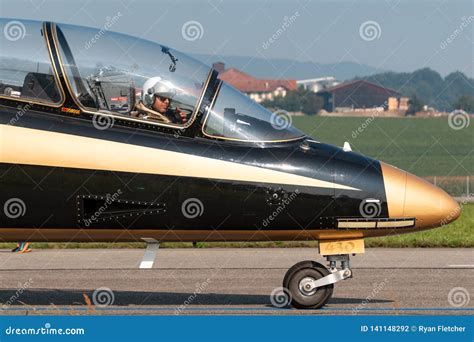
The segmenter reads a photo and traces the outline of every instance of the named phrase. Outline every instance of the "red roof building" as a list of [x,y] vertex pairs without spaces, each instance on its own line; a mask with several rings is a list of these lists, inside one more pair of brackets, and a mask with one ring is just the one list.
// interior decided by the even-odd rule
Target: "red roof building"
[[276,79],[258,79],[235,68],[224,69],[224,64],[219,62],[213,65],[216,70],[220,71],[219,78],[237,89],[247,94],[251,98],[257,102],[261,102],[264,100],[271,100],[277,96],[286,96],[287,90],[297,90],[297,85],[296,80]]

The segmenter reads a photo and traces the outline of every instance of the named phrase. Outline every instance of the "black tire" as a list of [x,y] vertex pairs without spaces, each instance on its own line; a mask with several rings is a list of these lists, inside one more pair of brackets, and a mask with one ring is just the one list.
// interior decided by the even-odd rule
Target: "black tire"
[[308,294],[302,293],[299,287],[300,281],[307,277],[317,280],[325,276],[330,274],[326,267],[314,261],[306,260],[308,261],[303,261],[296,264],[289,269],[285,275],[283,282],[283,287],[287,289],[291,295],[291,303],[295,308],[304,309],[318,309],[324,306],[332,296],[334,284],[331,284],[315,289],[314,293]]

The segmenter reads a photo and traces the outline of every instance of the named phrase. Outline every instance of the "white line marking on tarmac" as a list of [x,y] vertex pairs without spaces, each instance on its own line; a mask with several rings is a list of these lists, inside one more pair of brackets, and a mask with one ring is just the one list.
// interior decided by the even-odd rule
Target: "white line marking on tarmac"
[[447,265],[450,267],[469,267],[474,268],[474,265]]

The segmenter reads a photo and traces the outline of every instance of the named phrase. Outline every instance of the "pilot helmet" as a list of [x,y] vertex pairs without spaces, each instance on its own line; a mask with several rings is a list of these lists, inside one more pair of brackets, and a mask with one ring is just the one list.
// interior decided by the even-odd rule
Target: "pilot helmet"
[[176,94],[176,90],[171,82],[164,80],[160,77],[154,77],[147,80],[144,84],[142,90],[142,99],[143,103],[147,106],[151,106],[154,101],[154,95],[156,95],[168,98],[171,100]]

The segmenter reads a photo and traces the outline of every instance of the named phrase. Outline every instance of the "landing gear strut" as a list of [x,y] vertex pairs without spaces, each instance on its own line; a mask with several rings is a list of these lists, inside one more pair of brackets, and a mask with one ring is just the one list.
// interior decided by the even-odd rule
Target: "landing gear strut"
[[[329,262],[330,266],[329,270],[324,266],[314,261],[303,261],[296,264],[289,269],[285,275],[283,282],[283,288],[287,289],[291,296],[291,303],[295,308],[307,309],[309,308],[316,309],[320,308],[328,302],[332,295],[335,283],[348,278],[352,277],[352,272],[350,268],[349,254],[343,254],[341,255],[330,255],[326,257]],[[337,268],[337,261],[341,264],[340,269]]]

